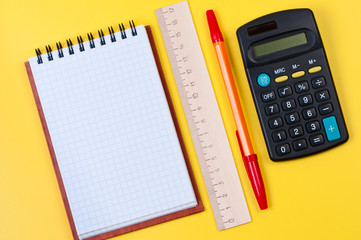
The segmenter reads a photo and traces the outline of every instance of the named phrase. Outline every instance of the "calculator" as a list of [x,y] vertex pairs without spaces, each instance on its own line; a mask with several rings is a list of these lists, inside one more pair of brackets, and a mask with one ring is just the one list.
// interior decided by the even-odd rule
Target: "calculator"
[[270,158],[274,161],[280,161],[302,157],[320,152],[329,149],[347,141],[348,134],[326,55],[313,13],[310,9],[294,9],[274,13],[261,17],[242,26],[236,31],[246,72]]

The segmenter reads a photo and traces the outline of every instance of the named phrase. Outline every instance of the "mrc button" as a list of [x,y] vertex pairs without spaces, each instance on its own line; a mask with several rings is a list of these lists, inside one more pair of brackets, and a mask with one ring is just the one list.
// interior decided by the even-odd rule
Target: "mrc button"
[[270,83],[270,79],[269,75],[265,73],[262,73],[258,75],[257,80],[258,85],[262,87],[267,87]]

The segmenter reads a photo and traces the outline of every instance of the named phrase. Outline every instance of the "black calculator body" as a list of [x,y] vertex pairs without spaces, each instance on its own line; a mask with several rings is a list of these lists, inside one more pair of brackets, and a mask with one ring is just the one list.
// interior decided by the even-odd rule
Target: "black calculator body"
[[348,140],[348,135],[341,109],[322,42],[312,11],[308,9],[296,9],[278,12],[261,17],[242,26],[237,30],[237,34],[246,72],[270,157],[274,161],[279,161],[297,158],[320,152],[338,145]]

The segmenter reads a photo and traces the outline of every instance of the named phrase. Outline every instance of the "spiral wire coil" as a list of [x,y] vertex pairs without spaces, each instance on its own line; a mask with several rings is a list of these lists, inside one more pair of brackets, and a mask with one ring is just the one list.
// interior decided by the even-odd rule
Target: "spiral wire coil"
[[[53,55],[53,51],[50,45],[46,45],[45,47],[47,55],[47,60],[49,61],[53,61],[54,59]],[[84,41],[81,35],[77,36],[77,40],[79,48],[80,53],[81,52],[85,51],[84,42]],[[100,43],[101,46],[106,45],[106,41],[104,35],[105,37],[103,30],[99,29],[101,30],[98,30],[98,34]],[[90,49],[92,49],[96,47],[95,45],[94,38],[93,34],[91,32],[87,34],[87,35],[89,43]],[[62,42],[57,42],[56,45],[58,53],[58,58],[63,58],[64,56],[63,47],[61,43]],[[68,50],[69,55],[73,55],[74,53],[73,43],[71,39],[67,39],[66,42]],[[42,53],[40,49],[39,48],[35,49],[35,50],[37,58],[37,62],[38,64],[42,64],[44,62],[42,57]],[[108,30],[110,37],[111,42],[113,43],[117,41],[113,27],[108,27]],[[121,36],[121,39],[126,39],[127,37],[124,25],[122,22],[120,25],[119,23],[119,28]],[[137,35],[137,31],[133,20],[132,19],[129,23],[131,31],[132,36],[136,36]]]

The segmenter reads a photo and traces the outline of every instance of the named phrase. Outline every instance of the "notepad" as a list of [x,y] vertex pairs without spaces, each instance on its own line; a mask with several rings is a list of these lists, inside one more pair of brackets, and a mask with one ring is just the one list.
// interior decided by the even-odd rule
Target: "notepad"
[[47,140],[70,223],[75,239],[102,239],[200,211],[203,209],[190,167],[169,94],[159,62],[150,28],[139,26],[125,30],[67,47],[31,58],[26,64],[31,84]]

